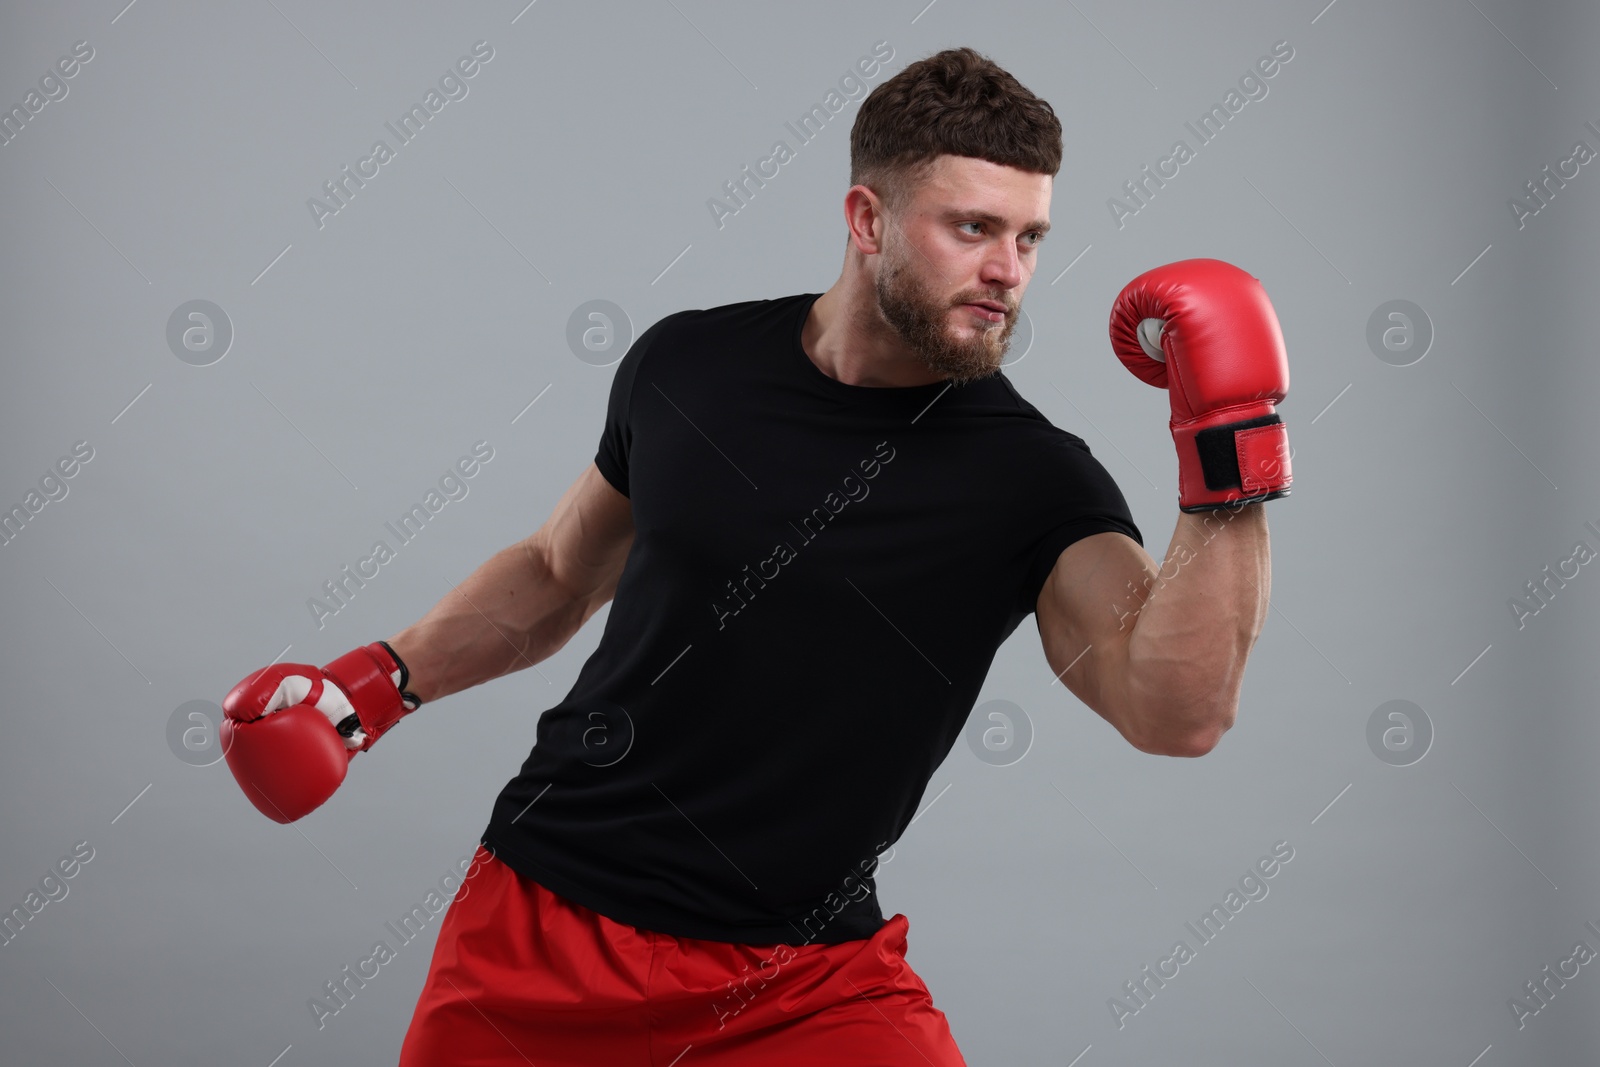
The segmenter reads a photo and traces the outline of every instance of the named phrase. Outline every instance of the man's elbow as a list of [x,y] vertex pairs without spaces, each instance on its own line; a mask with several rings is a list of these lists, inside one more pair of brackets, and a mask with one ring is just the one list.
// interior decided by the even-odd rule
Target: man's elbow
[[1160,716],[1147,720],[1145,728],[1137,730],[1125,730],[1124,735],[1136,749],[1147,754],[1190,758],[1202,756],[1213,750],[1233,724],[1236,713],[1236,704],[1212,711],[1200,719],[1173,720],[1170,716]]
[[1215,748],[1227,727],[1216,727],[1204,731],[1191,733],[1171,740],[1166,746],[1152,753],[1154,754],[1190,758],[1206,755]]

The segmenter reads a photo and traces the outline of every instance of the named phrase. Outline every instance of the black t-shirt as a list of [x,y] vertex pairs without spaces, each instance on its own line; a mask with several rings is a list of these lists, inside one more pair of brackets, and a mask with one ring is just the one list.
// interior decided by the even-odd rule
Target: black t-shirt
[[928,781],[960,734],[998,648],[1026,617],[1062,549],[1083,536],[1115,530],[1143,543],[1118,486],[1080,438],[1054,426],[1000,373],[961,386],[863,387],[838,382],[813,365],[799,341],[815,293],[668,314],[641,335],[617,366],[595,465],[631,502],[636,532],[599,643],[564,700],[541,715],[531,756],[497,799],[483,840],[504,862],[552,891],[619,922],[672,935],[758,945],[831,943],[868,937],[884,923],[871,873],[914,816]]

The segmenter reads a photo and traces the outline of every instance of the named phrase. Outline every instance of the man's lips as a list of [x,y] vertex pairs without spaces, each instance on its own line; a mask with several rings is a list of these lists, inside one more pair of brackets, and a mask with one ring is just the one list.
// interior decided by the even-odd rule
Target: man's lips
[[983,301],[968,303],[964,305],[990,321],[1001,322],[1005,320],[1007,313],[1005,307],[997,302]]

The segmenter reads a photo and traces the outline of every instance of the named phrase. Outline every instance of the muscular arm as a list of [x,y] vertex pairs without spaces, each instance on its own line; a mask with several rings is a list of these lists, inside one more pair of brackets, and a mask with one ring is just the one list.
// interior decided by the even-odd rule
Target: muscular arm
[[1045,654],[1053,671],[1088,706],[1110,722],[1136,749],[1155,754],[1197,756],[1210,751],[1234,722],[1246,659],[1265,622],[1270,591],[1270,549],[1263,504],[1200,514],[1182,512],[1161,566],[1135,541],[1120,533],[1101,533],[1081,539],[1063,551],[1042,588],[1035,612]]
[[561,498],[549,519],[532,535],[496,553],[418,621],[388,640],[410,672],[410,690],[426,703],[539,662],[559,651],[587,620],[612,598],[634,535],[631,503],[590,464]]

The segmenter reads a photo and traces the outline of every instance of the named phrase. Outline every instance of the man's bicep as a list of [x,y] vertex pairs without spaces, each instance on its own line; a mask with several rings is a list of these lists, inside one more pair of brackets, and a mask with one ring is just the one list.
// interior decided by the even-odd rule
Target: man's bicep
[[1144,595],[1143,580],[1156,569],[1154,561],[1137,541],[1121,532],[1107,531],[1077,539],[1061,552],[1042,587],[1036,606],[1036,618],[1045,657],[1053,673],[1081,700],[1136,744],[1128,717],[1127,642]]
[[542,553],[552,579],[578,598],[596,598],[596,608],[611,598],[635,536],[631,500],[621,493],[592,462],[560,499],[549,518],[532,537],[531,544]]

